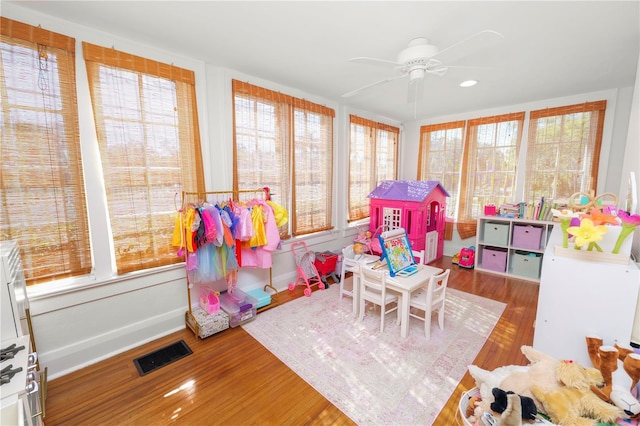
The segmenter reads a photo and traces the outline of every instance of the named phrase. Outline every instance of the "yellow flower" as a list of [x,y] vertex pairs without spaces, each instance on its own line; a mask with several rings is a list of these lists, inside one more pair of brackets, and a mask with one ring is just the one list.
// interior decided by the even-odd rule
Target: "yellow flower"
[[575,236],[575,243],[576,247],[581,247],[588,243],[593,243],[602,240],[603,236],[608,230],[607,226],[601,225],[595,226],[592,220],[584,217],[581,221],[580,226],[573,226],[568,228],[568,233],[569,233]]

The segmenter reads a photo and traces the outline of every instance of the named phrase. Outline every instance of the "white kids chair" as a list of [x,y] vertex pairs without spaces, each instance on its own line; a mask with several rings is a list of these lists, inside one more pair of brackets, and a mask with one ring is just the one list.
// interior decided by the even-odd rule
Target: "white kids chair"
[[438,275],[432,276],[426,286],[413,292],[409,303],[411,307],[424,312],[424,317],[410,310],[410,317],[416,318],[425,322],[425,335],[428,341],[430,339],[431,317],[434,312],[438,311],[438,324],[440,329],[444,330],[444,319],[446,292],[448,281],[450,273],[450,268]]

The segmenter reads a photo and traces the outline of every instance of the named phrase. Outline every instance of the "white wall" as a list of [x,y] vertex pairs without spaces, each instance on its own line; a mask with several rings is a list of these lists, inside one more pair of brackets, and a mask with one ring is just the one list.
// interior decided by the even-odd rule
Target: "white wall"
[[[3,4],[3,16],[75,37],[77,42],[78,98],[82,151],[87,175],[87,194],[92,198],[93,206],[89,213],[94,256],[100,260],[91,277],[39,285],[29,289],[35,334],[41,363],[49,368],[50,377],[54,378],[177,330],[184,328],[184,313],[188,305],[184,267],[180,265],[117,277],[104,259],[112,259],[112,250],[108,241],[108,226],[98,152],[81,47],[82,40],[194,70],[196,77],[198,107],[207,190],[230,190],[232,183],[232,160],[231,79],[236,78],[329,106],[336,110],[334,145],[334,194],[333,213],[335,229],[305,238],[310,249],[315,251],[334,250],[348,244],[356,233],[355,225],[349,226],[346,219],[349,113],[403,127],[400,123],[363,111],[356,111],[318,96],[245,75],[239,72],[220,68],[171,52],[165,52],[108,34],[25,10],[13,3]],[[417,168],[417,149],[419,126],[427,121],[412,122],[402,130],[400,146],[400,179],[415,179]],[[285,291],[288,283],[296,278],[294,257],[290,250],[290,242],[285,242],[281,251],[275,253],[272,277],[274,286]],[[245,289],[260,288],[270,280],[269,270],[240,270],[239,287]],[[625,106],[619,106],[617,112],[625,116]],[[607,147],[611,138],[610,134],[606,139]],[[553,100],[563,105],[565,100]],[[510,107],[499,111],[511,111]]]
[[[640,202],[640,61],[639,59],[636,77],[635,88],[633,92],[629,117],[628,129],[624,154],[624,160],[622,164],[621,172],[619,196],[621,200],[627,199],[628,177],[630,172],[634,172],[636,180],[636,195],[639,204]],[[640,230],[636,230],[633,237],[632,251],[640,267]],[[640,205],[631,213],[640,214]]]

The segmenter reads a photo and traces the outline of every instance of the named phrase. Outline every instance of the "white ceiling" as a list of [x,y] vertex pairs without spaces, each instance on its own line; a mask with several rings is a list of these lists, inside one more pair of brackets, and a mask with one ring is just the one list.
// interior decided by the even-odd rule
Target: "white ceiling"
[[[400,121],[457,113],[634,85],[640,46],[640,1],[470,1],[315,1],[19,1],[21,6],[100,30],[280,84]],[[474,65],[492,69],[450,69],[446,76],[426,75],[423,99],[416,104],[407,102],[408,78],[388,82],[350,98],[340,96],[354,89],[398,74],[395,68],[350,62],[349,57],[364,56],[392,60],[414,37],[425,37],[442,49],[486,28],[501,33],[505,39],[478,37],[451,50],[442,57],[450,65]],[[480,81],[476,87],[464,89],[457,85],[470,77]]]

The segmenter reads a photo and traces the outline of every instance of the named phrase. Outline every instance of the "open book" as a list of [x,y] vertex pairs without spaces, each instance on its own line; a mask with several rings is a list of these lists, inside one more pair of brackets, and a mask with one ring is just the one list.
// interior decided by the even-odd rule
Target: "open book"
[[398,276],[409,276],[418,272],[418,266],[415,261],[410,243],[406,234],[406,232],[403,228],[400,228],[384,232],[378,236],[382,251],[382,257],[386,260],[391,277]]

